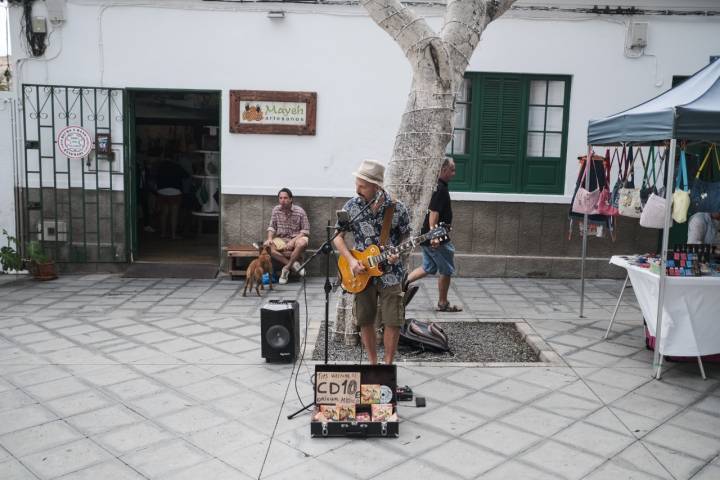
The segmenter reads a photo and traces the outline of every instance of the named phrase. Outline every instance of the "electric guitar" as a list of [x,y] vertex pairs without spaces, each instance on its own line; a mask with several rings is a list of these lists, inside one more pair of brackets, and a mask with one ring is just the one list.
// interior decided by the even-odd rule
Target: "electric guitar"
[[353,274],[345,257],[339,255],[338,262],[338,269],[343,288],[350,293],[358,293],[364,290],[371,278],[383,275],[383,265],[391,255],[400,254],[408,250],[411,250],[421,243],[437,238],[446,238],[448,231],[448,227],[441,223],[424,234],[411,239],[395,247],[386,247],[383,251],[377,245],[371,245],[362,251],[354,250],[349,250],[353,257],[359,261],[365,267],[366,271],[357,275]]

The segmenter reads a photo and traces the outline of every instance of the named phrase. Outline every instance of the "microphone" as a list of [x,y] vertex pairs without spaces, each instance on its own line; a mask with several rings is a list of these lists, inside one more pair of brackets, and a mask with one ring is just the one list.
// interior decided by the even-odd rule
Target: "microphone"
[[338,225],[341,229],[343,229],[347,227],[350,221],[349,213],[347,211],[343,210],[337,210],[336,213]]

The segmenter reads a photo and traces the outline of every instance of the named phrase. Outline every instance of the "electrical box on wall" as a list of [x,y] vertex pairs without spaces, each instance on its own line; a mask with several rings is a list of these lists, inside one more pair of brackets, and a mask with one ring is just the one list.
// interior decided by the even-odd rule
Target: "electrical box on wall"
[[52,25],[57,25],[61,24],[65,22],[65,4],[66,0],[45,0],[47,11],[48,19]]
[[633,49],[639,49],[647,47],[647,43],[648,23],[642,22],[633,22],[630,27],[629,37],[629,47]]
[[46,18],[41,16],[33,16],[31,22],[31,31],[34,33],[43,33],[41,34],[47,33],[47,29]]

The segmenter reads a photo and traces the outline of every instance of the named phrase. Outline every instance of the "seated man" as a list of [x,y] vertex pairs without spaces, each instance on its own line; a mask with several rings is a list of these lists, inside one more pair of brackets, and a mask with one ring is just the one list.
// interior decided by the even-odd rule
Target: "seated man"
[[687,244],[707,244],[720,245],[720,212],[711,213],[699,212],[692,215],[688,222],[688,233]]
[[280,284],[287,284],[290,268],[301,276],[306,273],[300,269],[301,265],[298,261],[307,247],[310,230],[309,222],[306,213],[303,208],[294,205],[292,192],[287,188],[282,188],[278,193],[279,204],[273,208],[266,241],[263,244],[270,247],[272,258],[283,265],[279,281]]

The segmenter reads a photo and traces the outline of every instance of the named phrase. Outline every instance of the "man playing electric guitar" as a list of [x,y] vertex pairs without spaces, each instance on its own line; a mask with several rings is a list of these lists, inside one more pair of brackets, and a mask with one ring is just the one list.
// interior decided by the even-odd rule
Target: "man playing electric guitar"
[[[384,166],[375,160],[363,160],[358,171],[354,172],[357,196],[349,200],[343,208],[352,219],[371,201],[372,205],[349,227],[354,236],[354,249],[361,251],[373,245],[386,246],[401,244],[410,231],[408,209],[400,202],[393,202],[388,194],[383,190]],[[384,347],[384,364],[392,364],[399,339],[399,331],[405,320],[401,283],[405,270],[397,254],[387,255],[387,261],[382,275],[371,278],[365,289],[355,294],[354,312],[371,365],[377,363],[376,339],[374,325],[378,307],[378,297],[380,301],[380,319],[384,327],[383,343]],[[366,268],[348,249],[341,233],[333,242],[335,247],[347,262],[350,272],[354,275],[366,274]]]

